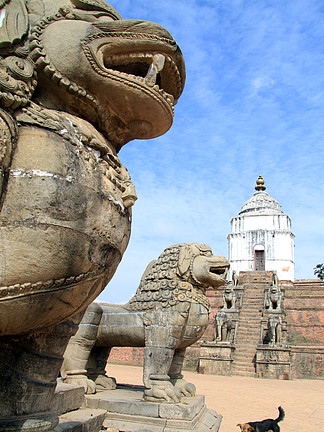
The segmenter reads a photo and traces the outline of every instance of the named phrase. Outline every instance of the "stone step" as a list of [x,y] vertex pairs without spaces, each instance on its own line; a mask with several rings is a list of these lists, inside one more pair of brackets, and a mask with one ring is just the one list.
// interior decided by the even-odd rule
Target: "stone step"
[[91,409],[87,408],[85,409],[81,409],[64,414],[59,417],[59,423],[53,432],[98,432],[101,430],[106,413],[106,411],[101,409]]
[[241,309],[240,318],[247,316],[248,317],[255,318],[253,319],[261,318],[261,312],[259,312],[259,308],[261,310],[260,306],[255,306],[257,307],[247,308],[249,307]]
[[252,308],[250,309],[242,309],[241,312],[240,317],[241,319],[246,316],[247,317],[254,319],[260,319],[261,317],[261,313],[257,312],[259,311],[255,309],[257,308]]
[[236,336],[236,346],[250,346],[248,347],[256,346],[258,343],[260,338],[259,337],[259,333],[257,334],[253,334],[241,332],[238,332]]
[[255,372],[254,368],[235,368],[231,370],[235,373],[235,375],[247,376],[251,376],[255,374]]
[[249,369],[254,368],[253,359],[251,359],[247,362],[243,362],[235,361],[234,365],[236,367],[234,368],[243,369],[251,370]]
[[243,322],[239,323],[238,330],[255,331],[255,332],[259,331],[260,333],[260,322],[256,323],[252,323]]
[[234,361],[233,367],[238,370],[242,370],[245,369],[250,370],[254,370],[254,365],[252,361],[252,360],[248,363],[244,363],[246,364],[236,362]]
[[247,377],[254,377],[256,376],[255,371],[241,371],[235,370],[233,374],[233,375]]
[[260,331],[259,328],[254,325],[254,326],[249,323],[244,323],[244,322],[239,324],[239,330],[254,331],[254,332],[259,331]]
[[241,362],[242,361],[247,361],[247,359],[253,359],[255,356],[255,351],[251,351],[249,352],[240,352],[236,353],[234,358],[235,362],[237,361]]
[[240,370],[246,369],[247,370],[254,370],[255,367],[252,361],[252,359],[249,359],[251,360],[247,363],[241,363],[234,361],[233,366],[235,369]]
[[251,364],[245,365],[241,364],[233,365],[233,370],[240,372],[245,371],[255,372],[255,368],[254,364],[249,363]]
[[249,328],[253,328],[258,327],[260,326],[261,320],[259,318],[255,320],[251,320],[247,319],[243,318],[245,319],[241,319],[239,323],[239,326],[244,326]]
[[243,296],[243,302],[247,300],[253,300],[261,302],[265,301],[264,300],[264,293],[260,294],[250,293],[245,293]]
[[245,351],[246,352],[256,352],[256,344],[246,345],[244,345],[241,341],[240,345],[237,345],[235,351],[236,353]]
[[254,332],[246,330],[238,330],[237,335],[237,340],[241,340],[243,338],[246,340],[258,340],[260,332]]
[[52,405],[52,411],[59,415],[59,416],[68,412],[76,410],[80,408],[84,400],[84,394],[85,392],[83,387],[77,385],[67,384],[64,383],[60,380],[58,380],[56,390],[53,398]]

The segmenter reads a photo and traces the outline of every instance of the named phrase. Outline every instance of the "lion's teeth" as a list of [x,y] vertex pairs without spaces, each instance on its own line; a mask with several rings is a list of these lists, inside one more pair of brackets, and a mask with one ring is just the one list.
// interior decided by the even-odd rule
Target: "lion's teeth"
[[165,56],[161,54],[155,54],[153,57],[152,63],[149,68],[149,69],[145,78],[145,81],[148,86],[152,87],[154,86],[156,82],[157,74],[163,69],[165,62]]

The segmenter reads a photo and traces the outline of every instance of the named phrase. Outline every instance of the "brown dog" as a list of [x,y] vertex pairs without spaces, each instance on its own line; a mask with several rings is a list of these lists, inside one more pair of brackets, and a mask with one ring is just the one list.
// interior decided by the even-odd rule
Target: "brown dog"
[[268,431],[276,432],[280,432],[280,428],[278,424],[279,422],[283,420],[285,416],[285,412],[281,406],[279,406],[278,409],[279,411],[279,415],[277,419],[267,419],[262,421],[256,422],[250,422],[242,424],[238,424],[236,425],[240,427],[241,432],[270,432]]

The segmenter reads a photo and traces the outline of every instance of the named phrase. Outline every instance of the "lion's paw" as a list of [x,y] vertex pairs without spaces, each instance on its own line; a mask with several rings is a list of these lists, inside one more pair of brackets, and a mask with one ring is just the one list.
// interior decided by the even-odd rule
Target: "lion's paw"
[[87,394],[92,394],[96,393],[96,386],[95,382],[89,379],[88,379],[86,375],[67,375],[66,379],[65,377],[64,379],[64,383],[76,385],[84,387],[86,395]]
[[98,377],[94,380],[96,385],[97,390],[115,390],[117,386],[117,384],[115,378],[106,376],[107,375],[98,375]]
[[149,389],[145,389],[144,393],[145,395],[145,400],[149,401],[158,402],[172,402],[176,403],[180,402],[181,397],[181,393],[179,389],[175,387],[168,381],[163,382],[163,384],[160,380],[158,384],[151,383],[151,387]]
[[177,388],[181,393],[181,395],[186,396],[194,396],[196,393],[196,388],[192,383],[188,383],[187,381],[182,378],[180,379],[178,379],[173,383],[175,388]]

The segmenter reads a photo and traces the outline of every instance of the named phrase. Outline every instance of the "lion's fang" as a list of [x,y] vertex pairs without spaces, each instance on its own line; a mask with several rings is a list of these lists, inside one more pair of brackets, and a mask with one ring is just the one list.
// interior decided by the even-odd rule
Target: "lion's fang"
[[154,54],[152,63],[149,68],[149,69],[145,78],[145,81],[148,86],[152,87],[154,86],[156,82],[157,74],[163,69],[165,62],[165,56],[161,54]]

